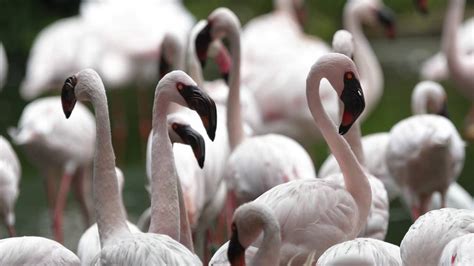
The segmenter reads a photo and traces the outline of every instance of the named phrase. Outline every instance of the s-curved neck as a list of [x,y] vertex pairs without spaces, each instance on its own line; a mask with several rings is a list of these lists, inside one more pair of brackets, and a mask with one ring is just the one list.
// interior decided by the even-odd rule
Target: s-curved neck
[[368,215],[371,203],[371,189],[367,178],[360,164],[348,144],[343,137],[339,135],[335,126],[328,116],[322,105],[319,93],[320,80],[324,77],[322,72],[312,70],[307,79],[307,95],[308,105],[315,121],[339,165],[344,178],[345,185],[347,190],[353,197],[358,207],[359,217],[357,230],[363,227]]
[[99,233],[101,244],[103,247],[109,244],[113,244],[115,240],[131,233],[126,224],[126,216],[121,199],[115,169],[115,157],[111,139],[111,130],[107,100],[103,83],[98,81],[96,86],[101,86],[93,91],[97,93],[90,98],[95,111],[96,125],[96,143],[93,172],[93,195]]
[[448,6],[444,23],[443,32],[443,38],[442,42],[443,50],[446,55],[449,71],[455,81],[462,90],[472,99],[474,98],[474,89],[466,84],[474,84],[473,72],[474,68],[474,63],[470,63],[465,59],[459,47],[458,38],[458,28],[462,20],[465,4],[465,0],[448,0]]
[[269,215],[263,215],[262,219],[263,227],[263,238],[260,246],[252,261],[252,265],[279,265],[280,259],[281,237],[280,232],[280,228],[277,220],[273,217],[269,217]]
[[240,28],[232,24],[233,26],[228,29],[228,35],[230,46],[230,50],[232,61],[232,67],[229,76],[229,93],[227,101],[227,124],[230,148],[233,150],[244,140],[245,134],[244,136],[243,123],[241,114],[240,95],[240,75],[241,57]]
[[382,95],[384,81],[382,69],[372,48],[371,47],[369,42],[363,32],[360,19],[347,7],[344,11],[343,18],[344,28],[352,34],[354,39],[354,61],[358,68],[360,76],[360,82],[364,90],[366,105],[366,110],[364,110],[363,115],[372,111],[368,108],[373,108],[380,99]]
[[180,226],[179,203],[177,187],[178,183],[177,181],[178,177],[175,167],[174,156],[172,150],[172,145],[168,134],[167,119],[167,111],[170,101],[161,91],[158,86],[155,93],[152,123],[153,134],[152,137],[151,172],[151,216],[149,232],[154,233],[166,234],[177,241],[180,241]]

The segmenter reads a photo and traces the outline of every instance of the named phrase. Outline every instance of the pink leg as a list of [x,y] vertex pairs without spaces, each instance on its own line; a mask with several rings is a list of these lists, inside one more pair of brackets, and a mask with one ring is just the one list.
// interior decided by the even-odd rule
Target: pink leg
[[12,225],[8,225],[6,226],[8,231],[9,237],[15,237],[16,235],[16,231],[14,226]]
[[57,192],[56,187],[56,183],[55,176],[50,173],[46,172],[45,177],[44,184],[46,192],[48,208],[50,216],[52,219],[54,216],[54,208],[55,208]]
[[66,204],[67,198],[71,183],[72,179],[72,174],[64,174],[62,177],[58,194],[56,204],[54,211],[53,222],[53,231],[54,239],[60,243],[63,243],[63,237],[62,224],[63,212]]
[[80,167],[77,171],[72,181],[73,182],[73,186],[75,198],[76,200],[79,204],[84,221],[84,223],[88,228],[91,224],[90,217],[90,209],[87,203],[86,195],[90,195],[84,191],[89,191],[85,188],[85,184],[89,182],[85,182],[87,177],[85,173],[84,168]]

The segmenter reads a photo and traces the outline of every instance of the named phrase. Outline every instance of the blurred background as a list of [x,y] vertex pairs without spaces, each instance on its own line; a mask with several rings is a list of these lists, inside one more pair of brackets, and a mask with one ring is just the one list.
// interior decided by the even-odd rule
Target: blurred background
[[[430,12],[426,16],[416,12],[412,0],[384,0],[385,4],[395,11],[397,19],[397,34],[395,39],[385,39],[382,29],[367,29],[366,33],[383,68],[385,79],[385,85],[383,97],[377,108],[362,125],[363,135],[376,132],[387,131],[399,120],[410,115],[410,97],[413,87],[419,80],[419,69],[422,61],[440,50],[440,37],[446,4],[447,0],[429,0]],[[24,74],[29,51],[36,36],[44,27],[61,18],[78,15],[79,0],[0,0],[0,39],[6,50],[9,66],[7,83],[0,95],[0,134],[6,136],[8,126],[16,126],[22,110],[27,103],[20,98],[18,89]],[[116,97],[126,96],[127,101],[123,107],[129,120],[127,141],[124,154],[119,157],[117,163],[125,175],[124,201],[131,222],[136,222],[137,218],[149,205],[149,198],[144,186],[146,181],[145,168],[145,143],[140,143],[136,94],[134,87],[109,92],[109,104]],[[51,237],[50,223],[41,176],[25,158],[21,150],[15,147],[23,168],[19,199],[16,206],[17,219],[16,223],[18,235],[39,235]],[[316,35],[330,43],[333,33],[342,27],[341,15],[345,0],[324,1],[307,1],[309,17],[305,30],[309,34]],[[238,0],[212,0],[200,1],[184,0],[184,4],[196,19],[203,19],[214,9],[219,6],[226,6],[233,10],[239,17],[243,26],[252,18],[272,10],[272,1]],[[399,244],[411,223],[408,212],[403,209],[397,200],[391,203],[390,225],[386,241]],[[468,101],[459,94],[451,81],[442,82],[448,94],[449,109],[452,121],[461,133],[463,126],[463,120],[469,106]],[[83,226],[75,203],[71,195],[65,213],[65,226],[66,246],[74,251]],[[474,164],[470,164],[474,154],[472,146],[468,143],[466,150],[466,162],[462,173],[458,181],[467,191],[474,195]],[[317,168],[328,155],[328,149],[325,143],[319,143],[309,149]],[[468,0],[464,17],[474,16],[474,1]],[[155,85],[149,87],[147,92],[150,106]],[[6,236],[6,230],[0,226],[0,236]],[[49,95],[58,94],[52,91]]]

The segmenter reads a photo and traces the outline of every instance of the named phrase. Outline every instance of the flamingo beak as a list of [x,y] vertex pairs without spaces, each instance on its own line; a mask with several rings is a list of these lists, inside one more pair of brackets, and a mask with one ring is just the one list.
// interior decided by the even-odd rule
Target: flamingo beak
[[415,3],[418,11],[423,14],[427,14],[428,12],[428,0],[415,0]]
[[227,254],[229,263],[233,266],[244,266],[245,264],[245,249],[241,244],[239,241],[238,236],[238,232],[236,227],[235,224],[232,224],[232,232],[228,247]]
[[214,140],[217,123],[217,114],[215,102],[212,99],[212,98],[196,86],[189,86],[183,86],[179,91],[179,92],[186,102],[189,107],[194,110],[198,113],[200,117],[208,135],[211,140]]
[[232,63],[232,61],[229,52],[226,47],[223,44],[220,48],[216,57],[216,61],[219,68],[219,71],[222,77],[228,85],[228,83],[229,75]]
[[351,127],[364,110],[365,106],[365,101],[362,88],[358,79],[351,73],[348,76],[347,72],[344,79],[344,88],[340,97],[340,98],[344,105],[344,110],[342,119],[341,124],[339,128],[339,134],[343,135],[348,132]]
[[198,34],[195,41],[195,47],[197,55],[202,67],[204,68],[206,64],[208,51],[210,43],[211,43],[211,33],[210,35],[211,28],[211,24],[209,21],[205,28],[202,29]]
[[377,10],[377,17],[379,21],[385,28],[387,37],[391,38],[391,39],[395,37],[396,30],[395,29],[395,18],[394,14],[392,10],[386,7]]
[[68,118],[69,118],[74,108],[76,103],[76,99],[74,90],[77,83],[77,78],[74,76],[70,76],[72,77],[67,78],[62,88],[61,94],[61,98],[63,111],[67,119]]
[[174,131],[178,134],[183,141],[184,144],[190,145],[193,151],[195,157],[200,167],[203,168],[205,159],[205,142],[202,136],[190,126],[177,123],[173,123],[172,127]]
[[444,102],[444,103],[441,109],[438,113],[438,115],[444,116],[445,117],[449,119],[450,118],[449,115],[448,109],[447,102]]

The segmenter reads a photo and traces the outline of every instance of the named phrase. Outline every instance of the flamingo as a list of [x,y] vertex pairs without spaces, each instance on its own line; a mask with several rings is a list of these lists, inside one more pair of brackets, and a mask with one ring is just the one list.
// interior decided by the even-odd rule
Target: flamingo
[[[91,170],[95,139],[95,124],[92,113],[83,105],[79,104],[77,108],[77,115],[67,122],[62,116],[60,109],[60,97],[54,96],[38,99],[28,104],[24,109],[18,124],[18,129],[10,128],[9,133],[15,144],[21,146],[29,159],[39,170],[45,178],[44,181],[48,206],[53,219],[53,230],[54,236],[60,243],[63,239],[62,228],[62,214],[71,182],[77,199],[80,205],[85,224],[89,226],[89,208],[87,202],[87,179]],[[59,190],[56,191],[57,177],[61,177]]]
[[[344,55],[335,53],[330,53],[318,59],[309,72],[307,82],[308,104],[316,122],[341,167],[345,182],[346,188],[330,180],[318,179],[306,179],[291,181],[274,187],[257,198],[254,202],[263,204],[270,208],[277,218],[280,228],[282,243],[280,251],[280,264],[286,264],[290,261],[298,265],[302,264],[311,252],[316,260],[327,249],[335,244],[355,238],[365,224],[371,204],[371,190],[366,175],[346,141],[339,135],[337,130],[325,111],[320,99],[319,88],[322,79],[326,78],[333,87],[344,106],[344,115],[338,132],[345,134],[364,109],[364,100],[362,90],[359,83],[357,69],[351,59]],[[258,241],[255,246],[260,246]]]
[[12,237],[16,235],[15,224],[15,214],[14,207],[19,194],[19,184],[21,177],[21,166],[17,156],[9,142],[2,136],[0,136],[0,207],[1,205],[0,214],[8,231],[9,236]]
[[[81,265],[91,265],[95,258],[100,252],[101,248],[99,235],[97,223],[95,223],[87,229],[82,235],[79,240],[77,250],[77,254],[81,262]],[[124,177],[123,173],[119,168],[115,167],[116,176],[120,194],[122,194],[124,182]],[[139,228],[127,220],[126,222],[127,226],[131,233],[136,233],[141,232]],[[122,201],[121,207],[125,213],[127,213]]]
[[[377,177],[370,174],[365,167],[364,168],[369,181],[372,192],[372,200],[371,207],[367,221],[364,228],[360,232],[359,237],[366,237],[375,238],[380,240],[384,240],[387,232],[389,220],[389,201],[386,189],[381,181]],[[346,139],[361,165],[365,166],[365,157],[369,157],[369,155],[365,155],[361,141],[361,131],[359,121],[356,121],[345,136]],[[333,48],[335,52],[344,54],[350,58],[354,49],[353,45],[352,36],[350,33],[344,30],[339,30],[334,34],[333,41]],[[333,156],[330,156],[323,164],[320,171],[320,177],[331,179],[344,187],[344,181],[341,175],[331,175],[326,172],[340,172],[339,167]],[[342,116],[343,110],[340,110]],[[322,172],[325,175],[321,175],[321,170]],[[335,171],[331,168],[337,169]]]
[[400,244],[400,252],[403,265],[438,265],[443,250],[450,241],[456,238],[470,233],[474,233],[474,212],[470,210],[455,209],[449,208],[442,208],[444,209],[432,210],[419,217],[410,227]]
[[[442,45],[443,51],[446,56],[449,72],[452,79],[457,85],[461,93],[473,102],[474,100],[474,77],[472,73],[474,70],[473,56],[466,56],[461,52],[459,43],[458,42],[458,27],[462,19],[464,10],[465,2],[464,0],[454,0],[449,1],[444,22],[443,30]],[[465,136],[469,139],[474,138],[474,105],[470,111],[466,120]]]
[[474,233],[463,235],[452,240],[444,247],[439,263],[441,265],[448,265],[452,266],[461,265],[472,265],[474,262],[474,257],[472,251],[473,246],[474,248]]
[[[257,133],[267,132],[280,133],[290,136],[305,144],[319,138],[320,134],[312,121],[312,117],[306,105],[305,94],[305,73],[318,57],[330,51],[328,45],[318,40],[314,40],[299,33],[299,38],[292,38],[295,34],[276,32],[273,39],[266,36],[275,28],[285,28],[275,23],[265,31],[252,30],[253,34],[246,28],[243,35],[243,72],[242,79],[243,83],[253,90],[261,111],[263,121],[262,126],[256,129]],[[393,34],[393,20],[386,8],[377,1],[348,1],[344,10],[344,25],[354,36],[359,54],[355,55],[356,62],[362,64],[370,69],[367,75],[368,82],[366,95],[367,99],[367,114],[374,108],[382,95],[383,79],[380,66],[366,39],[362,33],[362,24],[373,22],[379,19],[387,29],[389,34]],[[331,118],[336,120],[338,112],[337,99],[329,85],[325,82],[321,89],[323,103]],[[284,41],[290,43],[282,46],[276,46],[275,43],[282,43],[281,36],[285,36]],[[248,52],[256,47],[260,47],[254,58],[253,53]],[[287,62],[297,62],[288,67]],[[267,84],[273,84],[270,89]],[[367,116],[364,113],[363,119]],[[361,74],[364,79],[365,74]],[[269,97],[273,101],[268,101]]]
[[[402,265],[400,254],[400,248],[397,246],[377,239],[369,238],[356,238],[356,239],[343,242],[335,245],[326,250],[319,258],[316,265],[391,265]],[[367,260],[362,264],[353,264],[353,260]]]
[[[412,218],[416,219],[428,210],[432,194],[436,191],[441,194],[441,207],[446,207],[446,193],[450,184],[454,182],[462,170],[465,156],[465,145],[453,124],[444,116],[429,114],[420,114],[403,119],[393,126],[389,134],[389,140],[385,156],[390,174],[401,188],[403,198],[411,209]],[[438,110],[445,105],[446,98],[441,96],[441,101],[429,100],[423,105]],[[444,93],[440,85],[428,83],[428,87]],[[413,112],[422,112],[427,110],[416,110],[417,104],[414,100]],[[415,99],[420,89],[416,87],[414,93]],[[426,82],[418,86],[426,86]]]
[[[244,204],[237,208],[233,216],[231,239],[223,245],[217,250],[209,264],[214,266],[223,265],[239,265],[279,265],[279,255],[281,244],[280,227],[271,209],[264,205],[254,202],[250,202]],[[261,233],[263,233],[262,246],[257,250],[250,245],[256,241]],[[245,251],[250,248],[250,253]]]
[[55,241],[43,237],[27,236],[21,237],[13,237],[0,240],[0,264],[5,265],[63,265],[80,266],[80,260],[74,253]]
[[7,79],[8,69],[8,62],[5,49],[2,42],[0,42],[0,90],[3,88],[6,83]]
[[69,117],[73,111],[76,100],[91,101],[96,113],[97,133],[96,151],[94,159],[94,169],[93,188],[98,228],[102,250],[96,258],[96,263],[107,264],[155,264],[170,264],[201,265],[199,259],[187,248],[177,241],[186,236],[180,236],[180,214],[178,181],[171,149],[171,143],[167,133],[166,114],[170,102],[175,102],[184,106],[188,106],[198,112],[210,138],[214,138],[216,125],[215,106],[210,98],[198,89],[194,81],[182,71],[174,71],[169,73],[158,83],[155,94],[153,122],[152,177],[153,181],[151,185],[152,203],[151,210],[152,214],[149,232],[132,234],[126,226],[125,214],[121,208],[117,182],[114,169],[114,154],[112,146],[110,131],[110,123],[104,86],[99,76],[94,70],[86,69],[68,78],[65,82],[62,93],[62,103],[65,116]]
[[231,154],[227,162],[224,175],[228,186],[231,207],[226,208],[228,212],[234,211],[236,206],[254,199],[269,189],[284,182],[299,179],[315,179],[314,167],[310,157],[304,149],[296,141],[281,135],[272,134],[250,137],[246,137],[243,127],[240,102],[240,23],[236,15],[227,8],[218,8],[208,16],[207,25],[200,33],[196,41],[197,49],[201,62],[205,62],[209,42],[226,37],[229,39],[232,64],[229,76],[229,91],[227,107],[227,128]]

